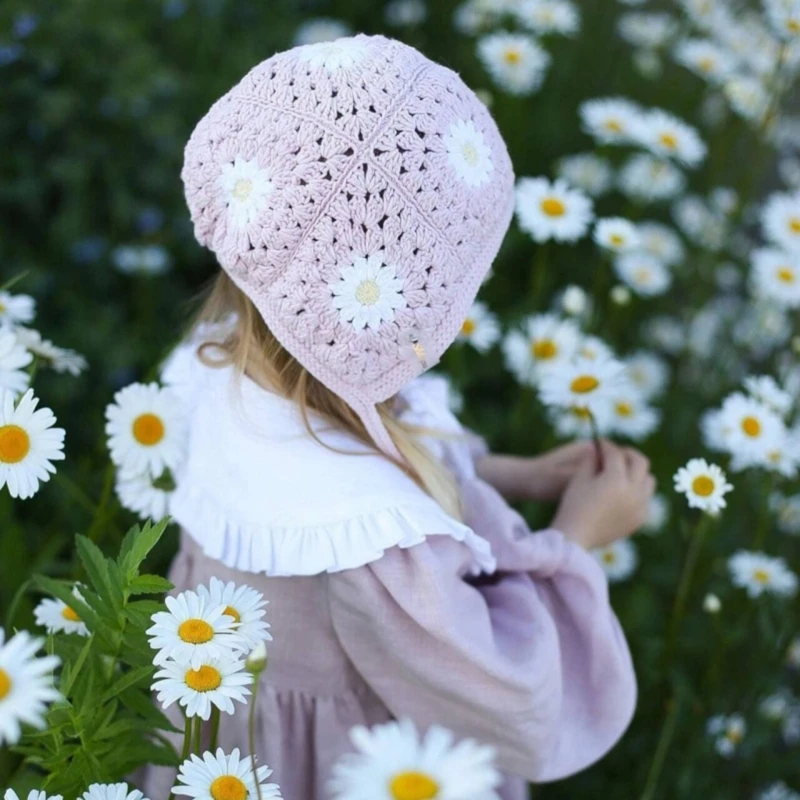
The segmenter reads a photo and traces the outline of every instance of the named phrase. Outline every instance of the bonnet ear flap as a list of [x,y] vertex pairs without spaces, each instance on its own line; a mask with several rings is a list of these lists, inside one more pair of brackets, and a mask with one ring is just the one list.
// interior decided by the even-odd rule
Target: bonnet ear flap
[[375,405],[370,404],[362,406],[352,406],[364,424],[368,434],[383,453],[402,465],[407,464],[406,460],[398,450],[389,432],[385,426]]

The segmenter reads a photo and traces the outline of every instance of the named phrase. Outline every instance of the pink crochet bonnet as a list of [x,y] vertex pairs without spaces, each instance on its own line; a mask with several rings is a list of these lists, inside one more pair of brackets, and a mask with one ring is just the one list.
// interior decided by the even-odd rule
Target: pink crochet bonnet
[[513,210],[513,173],[506,147],[486,107],[454,72],[429,60],[413,48],[382,36],[360,36],[298,47],[263,61],[211,107],[187,141],[182,177],[197,240],[215,253],[219,263],[253,302],[278,340],[308,371],[355,409],[380,448],[394,457],[399,456],[374,407],[435,362],[456,337],[507,230]]

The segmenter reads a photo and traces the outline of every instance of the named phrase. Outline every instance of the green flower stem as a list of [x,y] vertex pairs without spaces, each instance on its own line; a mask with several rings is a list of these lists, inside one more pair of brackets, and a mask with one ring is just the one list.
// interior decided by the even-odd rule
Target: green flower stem
[[258,800],[263,800],[260,784],[257,772],[255,748],[255,713],[257,701],[260,674],[255,674],[254,677],[252,694],[249,712],[248,731],[249,744],[253,777],[257,792]]
[[771,526],[771,521],[770,498],[774,485],[774,474],[768,473],[764,477],[760,487],[760,514],[753,545],[753,549],[757,551],[762,550],[769,533]]
[[538,245],[533,266],[533,273],[531,281],[531,293],[530,297],[532,314],[536,312],[546,295],[547,279],[548,253],[547,241]]
[[108,507],[114,482],[115,470],[113,463],[109,462],[105,472],[104,481],[101,497],[87,535],[91,542],[97,543],[99,537],[106,519]]
[[[184,739],[181,756],[181,763],[185,762],[189,757],[191,749],[191,744],[193,725],[193,718],[187,717],[184,711]],[[175,800],[174,791],[170,791],[169,800]],[[200,722],[199,717],[196,722]]]
[[202,754],[202,744],[201,739],[202,735],[203,723],[201,717],[196,717],[194,724],[194,731],[192,751],[199,756]]
[[221,714],[219,708],[213,706],[211,714],[211,725],[210,744],[209,748],[212,753],[216,751],[217,745]]
[[659,780],[674,734],[678,718],[679,704],[678,700],[673,696],[669,702],[669,710],[662,727],[658,742],[648,775],[646,784],[640,800],[653,800]]
[[665,653],[665,664],[669,663],[673,654],[690,589],[693,575],[711,517],[704,513],[691,536],[691,540],[687,555],[685,559],[672,612],[668,637]]

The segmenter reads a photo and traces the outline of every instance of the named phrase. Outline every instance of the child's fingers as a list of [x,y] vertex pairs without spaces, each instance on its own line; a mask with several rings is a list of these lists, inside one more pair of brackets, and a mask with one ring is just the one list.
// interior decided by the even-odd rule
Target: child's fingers
[[625,448],[624,453],[628,474],[631,479],[638,482],[642,480],[649,474],[650,466],[650,460],[634,448]]
[[627,471],[626,466],[625,456],[620,448],[608,441],[601,441],[601,445],[604,462],[604,473],[619,476],[625,476]]

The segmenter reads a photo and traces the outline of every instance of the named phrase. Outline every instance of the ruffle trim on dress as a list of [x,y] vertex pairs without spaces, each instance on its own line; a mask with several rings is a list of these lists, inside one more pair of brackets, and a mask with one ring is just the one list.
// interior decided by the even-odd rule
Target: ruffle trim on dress
[[237,522],[230,510],[221,508],[197,486],[179,485],[172,499],[171,515],[198,544],[206,555],[220,561],[230,568],[273,576],[298,576],[337,572],[363,566],[377,560],[391,547],[407,548],[424,542],[429,535],[445,535],[465,544],[473,555],[472,574],[493,573],[496,565],[489,542],[476,534],[472,529],[449,516],[434,503],[412,503],[370,512],[352,518],[323,525],[285,527]]

